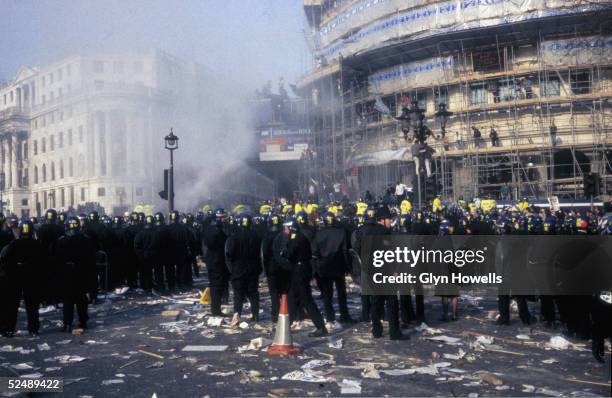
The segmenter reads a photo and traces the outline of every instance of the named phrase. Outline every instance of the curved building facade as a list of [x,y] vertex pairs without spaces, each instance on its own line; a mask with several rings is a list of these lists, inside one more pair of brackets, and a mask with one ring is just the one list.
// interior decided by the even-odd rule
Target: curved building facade
[[[612,11],[609,2],[594,0],[470,0],[434,1],[367,0],[336,2],[305,0],[304,9],[311,28],[310,43],[315,59],[312,71],[302,78],[297,87],[311,103],[309,120],[314,156],[303,157],[301,173],[304,185],[313,180],[327,185],[346,184],[346,190],[355,194],[367,190],[378,192],[399,181],[411,185],[415,179],[411,134],[404,135],[405,126],[397,117],[416,100],[425,112],[425,122],[432,132],[426,143],[435,150],[431,158],[431,175],[425,181],[427,191],[441,193],[446,199],[469,198],[490,194],[501,199],[563,197],[573,198],[584,197],[584,178],[596,178],[600,195],[612,192],[611,113],[612,75]],[[448,119],[444,134],[434,115],[442,103],[452,114]]]

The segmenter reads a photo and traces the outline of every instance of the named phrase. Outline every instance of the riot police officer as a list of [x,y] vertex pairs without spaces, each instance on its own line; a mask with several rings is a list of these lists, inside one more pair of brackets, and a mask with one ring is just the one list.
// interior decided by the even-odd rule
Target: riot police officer
[[223,293],[227,288],[229,277],[229,272],[226,264],[225,255],[225,244],[227,239],[227,235],[223,229],[223,225],[226,215],[224,209],[220,208],[215,211],[215,217],[204,229],[203,240],[206,247],[206,254],[205,259],[210,287],[211,299],[211,311],[213,316],[222,316],[221,305]]
[[295,220],[289,220],[284,225],[283,233],[278,234],[273,243],[273,249],[275,261],[285,269],[291,270],[291,277],[288,297],[289,296],[290,315],[296,316],[297,312],[295,298],[298,299],[305,309],[313,322],[316,328],[314,332],[309,333],[309,337],[320,337],[328,334],[321,314],[312,296],[310,281],[312,278],[312,267],[310,262],[312,255],[311,244],[303,233],[300,232],[298,224]]
[[88,291],[87,286],[95,276],[96,269],[95,258],[95,247],[91,239],[80,231],[79,220],[75,217],[71,217],[67,223],[68,231],[57,241],[57,253],[60,263],[62,287],[61,297],[63,304],[63,331],[71,332],[75,305],[77,311],[79,327],[85,329],[87,325],[88,317],[87,310],[88,302],[87,295]]
[[347,323],[353,322],[348,311],[345,274],[350,271],[349,244],[344,228],[337,222],[334,214],[330,212],[326,212],[323,216],[324,227],[318,231],[314,239],[313,244],[314,249],[313,256],[317,259],[316,264],[315,277],[323,298],[325,317],[328,322],[335,322],[335,314],[332,302],[334,284],[336,289],[340,314],[340,322]]
[[275,261],[274,257],[273,244],[275,239],[281,230],[280,219],[279,215],[273,215],[268,218],[268,229],[262,240],[261,249],[261,260],[265,275],[267,279],[269,292],[271,297],[271,318],[274,323],[277,323],[281,297],[282,293],[286,294],[290,275],[289,271],[285,269]]
[[258,288],[259,276],[262,271],[260,261],[260,251],[261,241],[256,232],[252,230],[252,220],[250,216],[241,214],[238,218],[239,229],[236,233],[229,237],[226,243],[225,253],[230,269],[230,277],[234,294],[234,312],[235,320],[241,316],[243,305],[246,298],[250,301],[253,322],[259,320],[259,293]]
[[146,293],[151,293],[152,289],[152,272],[154,264],[158,263],[160,259],[161,246],[168,243],[160,241],[160,235],[156,232],[153,216],[145,216],[145,223],[144,227],[136,236],[134,240],[134,248],[139,260],[139,272],[140,286]]
[[37,336],[40,327],[38,310],[40,302],[41,266],[43,260],[41,247],[38,241],[33,238],[33,225],[30,220],[19,223],[19,236],[5,247],[0,254],[0,272],[4,296],[1,305],[5,308],[0,308],[4,318],[2,328],[3,336],[12,337],[15,331],[19,305],[22,298],[24,299],[28,323],[28,330],[31,336]]
[[56,255],[54,251],[55,245],[57,241],[64,233],[64,228],[57,223],[57,212],[53,209],[48,209],[45,214],[44,223],[40,226],[36,232],[36,236],[43,250],[44,262],[45,269],[41,270],[44,274],[45,280],[51,282],[45,285],[42,299],[49,304],[57,303],[59,293],[57,290],[58,284],[57,275],[59,266]]
[[180,223],[180,214],[176,211],[170,212],[170,223],[167,228],[169,234],[170,240],[169,244],[170,250],[169,254],[171,263],[176,266],[177,278],[177,283],[179,287],[186,287],[191,286],[192,282],[191,273],[191,266],[189,263],[189,246],[191,239],[190,233],[184,225]]

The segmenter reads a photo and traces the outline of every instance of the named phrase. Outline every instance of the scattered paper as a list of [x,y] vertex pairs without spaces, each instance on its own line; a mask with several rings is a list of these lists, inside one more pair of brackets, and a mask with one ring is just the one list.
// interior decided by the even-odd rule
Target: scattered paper
[[29,364],[27,363],[18,363],[20,364],[12,365],[11,366],[12,368],[16,370],[30,370],[34,368]]
[[331,360],[323,360],[315,359],[309,361],[301,366],[301,369],[312,369],[320,367],[328,366],[336,364],[335,363],[335,361]]
[[361,394],[361,381],[352,379],[343,379],[341,383],[337,383],[341,389],[341,394],[351,394],[355,395],[357,394]]
[[558,350],[564,350],[569,348],[573,346],[573,344],[569,341],[564,338],[564,337],[558,335],[550,338],[549,342],[546,343],[546,347]]
[[223,322],[223,317],[209,317],[207,321],[207,326],[220,327]]
[[443,354],[443,358],[445,359],[458,360],[462,359],[465,355],[466,353],[460,348],[457,354],[449,354],[447,353]]
[[482,344],[489,345],[493,344],[494,338],[492,337],[487,336],[479,335],[476,340],[478,342]]
[[516,338],[522,340],[529,340],[532,338],[529,336],[524,334],[523,334],[516,335]]
[[444,335],[440,336],[437,336],[425,337],[425,339],[429,340],[442,342],[451,345],[456,345],[460,344],[461,340],[460,338],[451,337]]
[[227,350],[228,346],[226,345],[186,345],[182,350],[182,351],[187,352],[218,352]]
[[325,376],[321,373],[310,369],[303,370],[305,371],[297,370],[293,371],[286,374],[282,376],[281,380],[287,380],[298,381],[319,383],[332,382],[333,380],[332,378]]
[[541,362],[545,364],[551,364],[559,362],[557,359],[551,358],[550,359],[542,360]]
[[120,379],[111,379],[109,380],[105,380],[100,383],[104,386],[116,384],[120,384],[124,383],[124,380]]
[[494,385],[495,386],[499,386],[503,384],[503,380],[500,378],[490,373],[483,372],[485,373],[480,373],[479,376],[480,380],[488,384]]
[[41,351],[46,351],[50,350],[51,347],[45,342],[45,343],[38,345],[37,346],[38,350]]
[[338,349],[342,349],[343,347],[343,339],[341,338],[329,338],[327,346],[330,348]]

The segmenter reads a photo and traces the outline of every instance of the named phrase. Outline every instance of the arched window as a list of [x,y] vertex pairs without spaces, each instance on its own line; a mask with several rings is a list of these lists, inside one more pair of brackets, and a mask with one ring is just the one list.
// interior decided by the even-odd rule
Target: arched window
[[42,181],[43,183],[46,182],[46,164],[43,164],[42,169]]
[[46,151],[46,139],[44,136],[42,139],[42,153],[45,153]]
[[55,166],[54,162],[51,162],[51,170],[50,168],[51,176],[51,181],[54,181],[55,179]]
[[60,159],[60,163],[59,168],[60,166],[59,174],[59,178],[62,179],[64,178],[64,164],[63,159]]
[[74,175],[73,159],[71,156],[69,159],[69,177],[73,177]]
[[38,184],[38,168],[36,165],[34,168],[34,184]]

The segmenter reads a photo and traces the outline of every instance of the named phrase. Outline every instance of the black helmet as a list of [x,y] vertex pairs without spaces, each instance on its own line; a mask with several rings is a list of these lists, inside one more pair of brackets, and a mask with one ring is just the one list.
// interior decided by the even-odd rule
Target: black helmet
[[13,215],[14,216],[10,216],[7,223],[10,228],[14,228],[18,227],[18,225],[19,221],[17,217]]
[[137,212],[137,217],[138,221],[142,223],[142,222],[146,222],[145,221],[146,216],[144,212],[139,212],[138,214]]
[[54,209],[48,209],[45,214],[45,222],[50,223],[55,223],[55,222],[57,219],[57,211]]
[[248,229],[250,228],[252,224],[252,220],[251,216],[246,214],[243,214],[239,216],[239,226],[243,228]]
[[61,212],[58,214],[58,218],[59,222],[63,224],[64,223],[67,221],[67,217],[68,217],[66,212]]
[[28,220],[25,220],[19,223],[19,225],[20,237],[27,238],[31,237],[34,232],[34,228],[32,222]]
[[33,225],[37,225],[38,223],[38,219],[34,216],[30,217],[29,219],[32,223]]
[[154,216],[157,223],[159,224],[163,224],[164,222],[164,217],[163,213],[159,212],[156,212]]
[[178,223],[180,220],[180,215],[178,211],[172,211],[169,216],[171,222],[174,223]]
[[69,217],[67,221],[67,226],[68,230],[74,231],[79,230],[80,226],[80,223],[78,218],[73,216],[71,217]]
[[89,213],[88,220],[92,222],[97,222],[99,219],[99,215],[97,211],[93,211]]
[[112,224],[117,226],[121,226],[123,223],[123,218],[118,216],[114,216],[112,219]]
[[145,218],[145,224],[148,225],[154,225],[155,219],[152,215],[147,215]]

